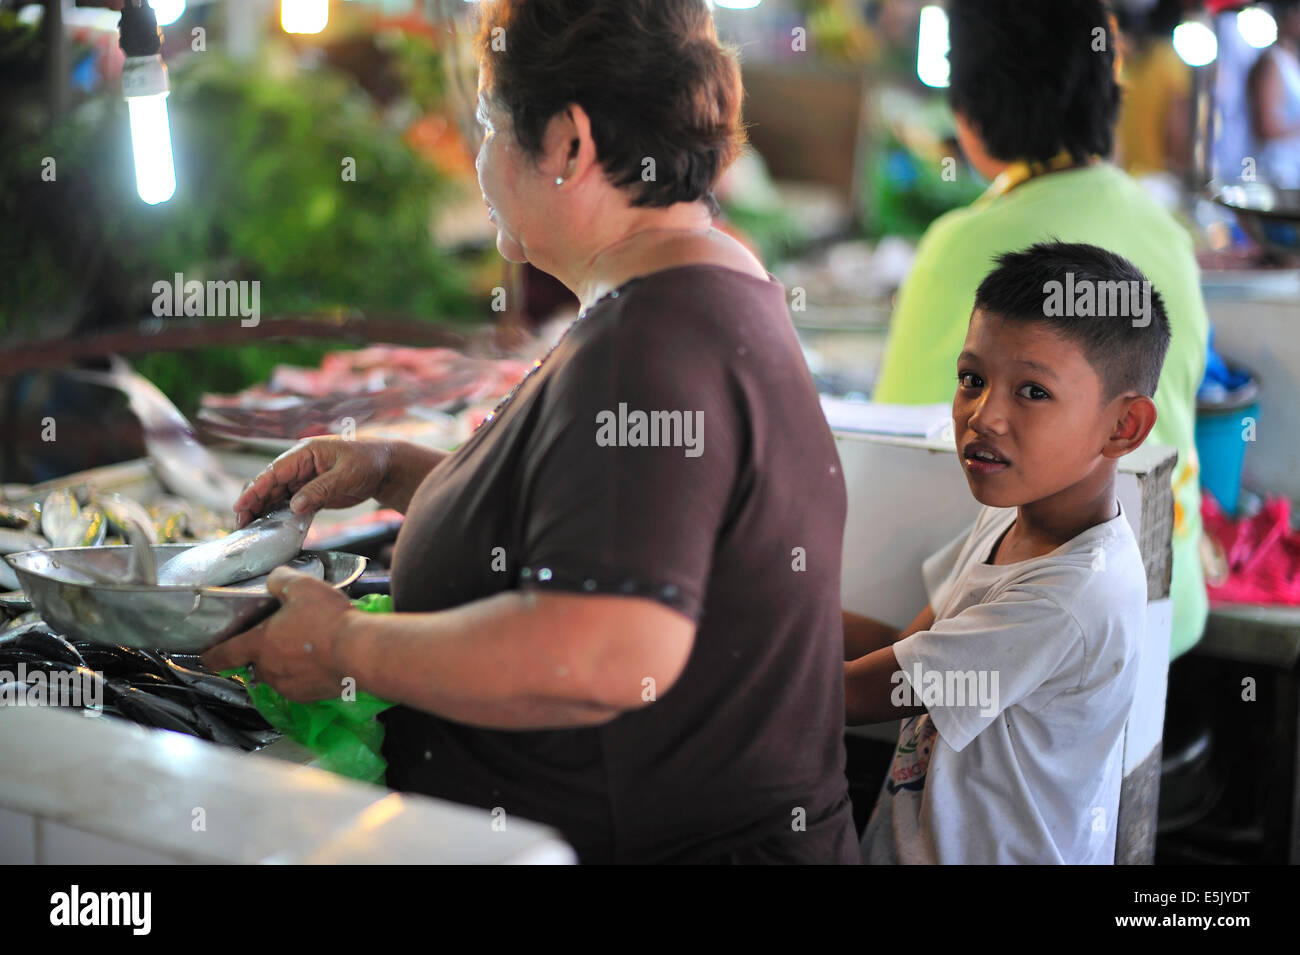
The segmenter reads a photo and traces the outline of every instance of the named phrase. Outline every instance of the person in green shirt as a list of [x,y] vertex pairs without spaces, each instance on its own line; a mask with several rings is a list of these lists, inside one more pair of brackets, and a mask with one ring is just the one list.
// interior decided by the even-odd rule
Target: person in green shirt
[[1201,534],[1199,468],[1194,440],[1195,396],[1205,371],[1208,322],[1190,236],[1132,178],[1102,158],[1111,154],[1120,93],[1115,70],[1113,21],[1103,0],[1071,0],[1026,4],[1012,0],[953,0],[949,3],[950,99],[962,149],[973,167],[993,184],[973,205],[949,212],[932,223],[919,243],[913,268],[900,291],[873,400],[886,403],[925,404],[952,400],[958,360],[977,288],[999,254],[1050,240],[1098,245],[1134,262],[1165,300],[1173,337],[1155,396],[1158,418],[1148,441],[1177,448],[1179,459],[1172,476],[1175,505],[1173,540],[1171,659],[1191,648],[1202,636],[1209,606],[1199,552]]

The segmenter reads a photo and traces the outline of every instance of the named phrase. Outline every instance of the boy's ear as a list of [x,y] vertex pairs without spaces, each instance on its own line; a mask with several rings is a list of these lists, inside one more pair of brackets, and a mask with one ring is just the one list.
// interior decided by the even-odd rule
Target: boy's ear
[[1116,459],[1133,451],[1145,441],[1157,419],[1157,410],[1152,398],[1138,394],[1128,394],[1117,399],[1115,425],[1102,450],[1104,456]]

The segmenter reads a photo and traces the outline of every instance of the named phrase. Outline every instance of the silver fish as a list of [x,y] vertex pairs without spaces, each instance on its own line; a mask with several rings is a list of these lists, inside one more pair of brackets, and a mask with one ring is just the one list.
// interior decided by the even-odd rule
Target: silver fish
[[[30,601],[21,590],[0,593],[0,610],[16,615],[32,610],[32,606]],[[0,568],[9,569],[7,564],[0,562]]]
[[36,523],[36,518],[33,513],[21,507],[7,504],[0,504],[0,528],[27,529]]
[[90,504],[80,510],[70,522],[60,527],[49,539],[53,547],[68,547],[97,546],[103,543],[107,532],[108,522],[104,512],[98,506]]
[[163,498],[148,507],[147,511],[154,527],[156,536],[160,543],[171,543],[181,541],[187,530],[189,521],[189,509],[184,503],[174,498]]
[[158,568],[158,584],[165,586],[221,586],[261,575],[293,559],[300,551],[314,514],[297,515],[284,507],[251,522],[248,526],[221,539],[196,545],[177,555]]
[[190,507],[186,529],[190,536],[201,541],[213,540],[230,534],[234,529],[234,514],[227,509],[224,516],[201,504],[195,504]]
[[[320,558],[310,554],[301,554],[283,566],[312,576],[319,580],[324,580],[324,565]],[[266,594],[268,573],[259,576],[227,585],[221,588],[225,592],[232,592]]]
[[21,592],[21,584],[16,574],[10,565],[0,556],[0,588],[10,592],[18,591]]
[[57,537],[61,536],[77,517],[80,512],[80,506],[73,491],[68,488],[60,488],[51,492],[42,500],[40,508],[40,532],[53,543]]
[[140,503],[117,493],[98,493],[92,500],[103,510],[111,526],[124,538],[129,539],[132,519],[139,524],[148,538],[150,544],[158,544],[158,536],[150,515]]
[[43,536],[37,535],[27,531],[22,531],[5,528],[0,528],[0,555],[48,548],[51,543]]
[[44,625],[39,611],[32,610],[10,620],[0,627],[0,636],[7,636],[31,628],[36,625]]
[[76,370],[67,372],[73,377],[114,388],[126,394],[132,411],[141,422],[147,451],[163,484],[174,494],[199,502],[218,512],[227,512],[242,492],[244,483],[227,472],[216,457],[199,442],[192,426],[169,399],[151,382],[137,373],[118,355],[111,357],[111,370],[107,372]]
[[157,566],[152,547],[156,542],[156,535],[152,534],[152,525],[141,521],[134,514],[129,514],[124,517],[126,524],[126,531],[132,551],[127,570],[126,582],[144,584],[151,586],[157,586]]

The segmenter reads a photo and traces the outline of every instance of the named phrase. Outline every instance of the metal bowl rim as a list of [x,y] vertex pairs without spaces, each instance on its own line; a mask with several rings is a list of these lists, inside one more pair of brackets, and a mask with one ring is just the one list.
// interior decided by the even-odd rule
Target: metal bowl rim
[[[41,548],[3,555],[4,559],[16,573],[29,574],[50,582],[75,586],[92,587],[99,591],[118,593],[197,593],[232,598],[265,599],[266,595],[229,590],[229,585],[195,587],[180,585],[157,585],[90,583],[62,580],[37,573],[16,563],[11,559],[33,554],[54,554],[84,551],[102,551],[108,546],[126,547],[123,545],[94,545],[81,547]],[[304,550],[299,553],[320,557],[326,566],[330,564],[329,555],[338,554],[353,558],[359,562],[355,568],[338,581],[328,583],[334,589],[341,590],[357,580],[366,569],[369,560],[363,556],[341,551]],[[191,544],[160,544],[153,547],[181,547],[187,549],[202,542]]]
[[1300,199],[1300,190],[1282,189],[1266,182],[1214,181],[1207,188],[1212,202],[1230,210],[1271,219],[1279,219],[1285,221],[1294,221],[1300,213],[1300,206],[1292,207],[1264,209],[1247,205],[1241,205],[1228,200],[1224,194],[1229,188],[1244,189],[1248,187],[1277,194],[1282,193],[1293,194]]

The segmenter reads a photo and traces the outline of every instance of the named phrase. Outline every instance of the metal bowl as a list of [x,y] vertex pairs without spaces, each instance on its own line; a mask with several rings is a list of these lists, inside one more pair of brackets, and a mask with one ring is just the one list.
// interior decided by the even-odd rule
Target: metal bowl
[[1279,189],[1263,182],[1236,182],[1211,188],[1213,201],[1233,211],[1243,230],[1257,243],[1274,254],[1285,259],[1300,256],[1300,190]]
[[[280,605],[277,597],[217,587],[198,588],[99,583],[106,577],[126,577],[132,548],[124,546],[102,546],[32,550],[5,556],[31,603],[53,630],[73,640],[197,654],[250,628],[271,614]],[[365,557],[334,551],[304,551],[323,561],[326,582],[340,590],[359,578],[368,563]],[[152,547],[157,566],[194,544],[165,544]]]

